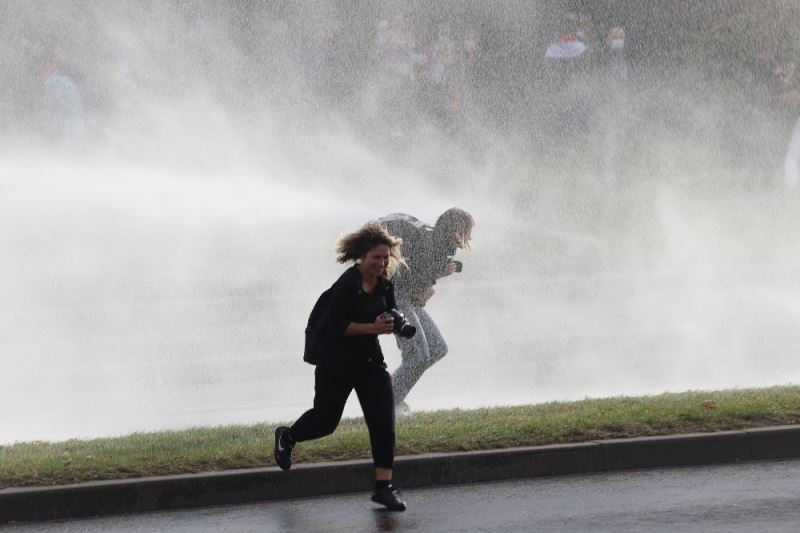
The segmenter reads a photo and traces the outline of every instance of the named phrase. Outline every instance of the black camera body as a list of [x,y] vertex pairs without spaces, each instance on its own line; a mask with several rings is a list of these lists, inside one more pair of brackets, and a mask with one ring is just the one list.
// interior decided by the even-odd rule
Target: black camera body
[[386,311],[394,320],[394,332],[401,337],[410,338],[416,334],[416,328],[407,322],[403,313],[397,309],[393,308]]

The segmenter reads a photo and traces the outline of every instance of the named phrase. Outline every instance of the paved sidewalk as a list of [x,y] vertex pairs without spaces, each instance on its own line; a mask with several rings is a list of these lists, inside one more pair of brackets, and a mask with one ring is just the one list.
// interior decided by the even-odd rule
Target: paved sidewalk
[[[396,463],[396,478],[398,485],[408,488],[531,477],[671,466],[697,465],[793,457],[800,456],[800,425],[734,431],[595,441],[583,443],[469,452],[398,457]],[[360,460],[329,463],[298,465],[286,473],[277,467],[87,483],[54,487],[10,488],[0,490],[0,523],[93,516],[295,498],[372,490],[372,461]]]

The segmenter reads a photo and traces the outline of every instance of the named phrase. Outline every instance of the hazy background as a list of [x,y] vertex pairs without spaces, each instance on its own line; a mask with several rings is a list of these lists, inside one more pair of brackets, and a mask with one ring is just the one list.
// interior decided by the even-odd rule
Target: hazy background
[[[0,442],[99,436],[167,428],[294,419],[312,404],[313,367],[302,363],[302,332],[312,304],[343,268],[333,262],[335,237],[385,213],[404,210],[432,223],[446,207],[461,206],[475,215],[474,249],[462,255],[464,273],[441,281],[429,308],[450,343],[449,356],[428,371],[407,399],[413,410],[423,410],[797,382],[800,315],[798,193],[782,183],[782,159],[798,110],[780,102],[771,68],[796,57],[800,9],[791,2],[585,2],[405,2],[402,9],[390,2],[45,2],[5,0],[0,9]],[[476,45],[469,62],[461,61],[455,93],[443,96],[425,78],[433,43],[444,34],[460,47],[472,31]],[[556,36],[574,30],[580,15],[592,17],[596,57],[580,68],[544,61],[544,51]],[[53,134],[46,79],[55,64],[80,93],[82,123],[67,134]],[[414,40],[415,77],[397,77],[378,44],[386,27]],[[625,80],[616,78],[603,51],[607,30],[625,25]],[[609,151],[609,138],[625,170],[609,180],[600,163]],[[383,337],[390,370],[400,362],[393,338]],[[349,403],[347,415],[361,414],[356,402]]]

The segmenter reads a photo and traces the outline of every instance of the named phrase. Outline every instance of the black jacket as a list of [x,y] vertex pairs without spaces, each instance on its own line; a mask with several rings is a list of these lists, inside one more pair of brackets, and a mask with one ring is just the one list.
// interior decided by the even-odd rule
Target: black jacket
[[351,322],[362,323],[373,323],[378,316],[387,310],[396,307],[393,282],[381,278],[372,293],[367,293],[363,290],[361,274],[355,266],[347,269],[333,285],[331,294],[327,328],[324,337],[323,359],[328,362],[349,362],[359,364],[369,361],[382,362],[383,356],[377,335],[345,335],[346,328]]

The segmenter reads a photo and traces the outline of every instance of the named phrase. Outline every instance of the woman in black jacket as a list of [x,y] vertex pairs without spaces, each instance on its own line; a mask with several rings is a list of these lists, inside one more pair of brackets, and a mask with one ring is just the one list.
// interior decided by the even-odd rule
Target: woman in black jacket
[[377,335],[393,333],[394,320],[386,311],[395,308],[394,289],[390,279],[394,267],[401,259],[399,248],[401,240],[391,235],[381,226],[373,223],[339,239],[337,243],[337,261],[341,263],[356,262],[332,285],[321,359],[315,370],[315,396],[312,408],[306,412],[290,427],[278,427],[275,434],[275,461],[283,470],[291,468],[293,446],[298,442],[314,439],[331,434],[338,425],[349,394],[355,389],[368,427],[376,477],[375,491],[371,499],[391,510],[405,511],[406,506],[391,483],[395,448],[395,425],[392,387]]

